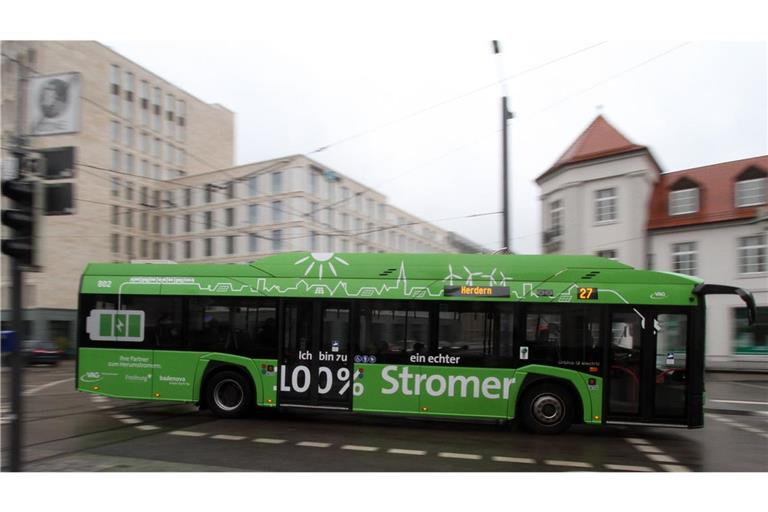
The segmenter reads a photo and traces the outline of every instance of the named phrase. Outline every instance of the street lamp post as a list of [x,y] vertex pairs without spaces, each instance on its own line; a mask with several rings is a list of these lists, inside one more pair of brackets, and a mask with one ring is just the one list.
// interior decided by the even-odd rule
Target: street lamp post
[[501,50],[498,40],[492,40],[494,54],[497,55],[497,68],[499,77],[499,81],[502,91],[502,196],[502,242],[504,250],[508,253],[512,253],[511,228],[511,213],[509,209],[509,203],[510,183],[508,175],[508,121],[514,117],[513,113],[509,111],[507,104],[507,97],[503,81],[504,77],[502,69]]

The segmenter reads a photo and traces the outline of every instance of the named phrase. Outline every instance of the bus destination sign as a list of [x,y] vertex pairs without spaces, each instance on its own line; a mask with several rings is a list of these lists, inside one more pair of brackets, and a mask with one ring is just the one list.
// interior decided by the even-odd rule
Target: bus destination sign
[[463,296],[464,297],[510,297],[510,291],[509,287],[491,286],[462,285],[460,286],[448,286],[444,287],[444,296],[451,297]]

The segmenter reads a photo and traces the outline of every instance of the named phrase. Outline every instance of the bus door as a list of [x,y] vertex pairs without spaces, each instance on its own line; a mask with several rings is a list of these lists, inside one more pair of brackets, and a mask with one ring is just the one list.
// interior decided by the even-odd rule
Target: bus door
[[605,387],[606,423],[649,423],[669,425],[688,425],[687,406],[690,396],[687,362],[688,345],[690,341],[691,321],[689,313],[681,310],[659,310],[638,307],[610,311],[609,316],[607,382]]
[[278,388],[279,393],[278,402],[280,406],[351,409],[353,380],[350,336],[351,332],[351,306],[350,302],[334,301],[296,301],[287,301],[284,308]]

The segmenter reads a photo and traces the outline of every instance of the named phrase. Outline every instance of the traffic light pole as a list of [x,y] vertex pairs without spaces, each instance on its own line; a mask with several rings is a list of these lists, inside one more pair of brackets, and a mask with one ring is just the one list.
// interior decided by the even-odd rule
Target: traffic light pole
[[12,319],[12,327],[16,334],[16,339],[11,356],[12,369],[11,382],[11,411],[9,465],[10,472],[18,472],[22,470],[21,452],[22,440],[22,431],[21,427],[22,421],[22,388],[23,366],[21,345],[23,338],[22,301],[22,273],[20,263],[14,258],[10,258],[12,281],[11,285]]
[[[11,378],[11,414],[10,435],[9,468],[11,472],[22,472],[22,444],[23,440],[22,431],[22,390],[23,376],[22,343],[25,336],[22,314],[22,296],[23,278],[21,265],[17,258],[10,259],[12,280],[11,287],[11,308],[13,329],[16,334],[16,342],[13,348],[11,358],[12,367]],[[16,95],[17,105],[16,128],[16,151],[18,158],[18,173],[21,178],[23,172],[22,157],[24,153],[22,142],[24,111],[24,96],[26,81],[26,68],[19,60],[17,64],[18,76]]]

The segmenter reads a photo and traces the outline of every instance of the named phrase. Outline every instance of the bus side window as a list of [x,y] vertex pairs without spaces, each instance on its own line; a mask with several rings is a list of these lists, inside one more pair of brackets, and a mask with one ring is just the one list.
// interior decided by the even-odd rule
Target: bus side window
[[560,360],[562,319],[560,313],[541,311],[537,311],[538,308],[532,308],[526,316],[526,343],[529,349],[528,358],[530,362],[556,363]]

